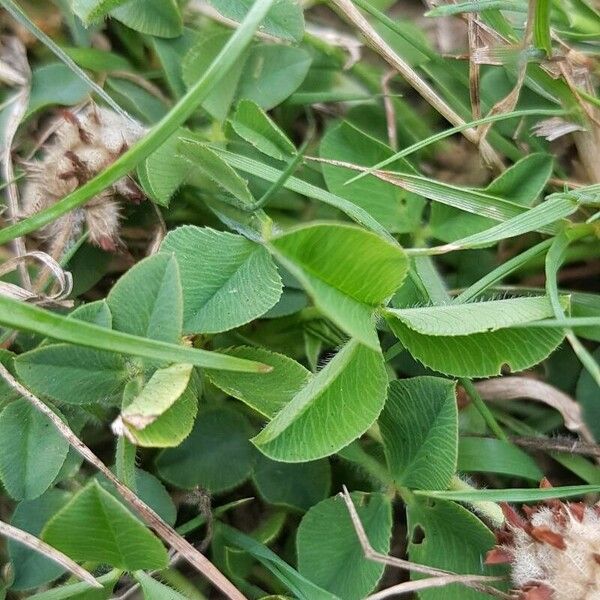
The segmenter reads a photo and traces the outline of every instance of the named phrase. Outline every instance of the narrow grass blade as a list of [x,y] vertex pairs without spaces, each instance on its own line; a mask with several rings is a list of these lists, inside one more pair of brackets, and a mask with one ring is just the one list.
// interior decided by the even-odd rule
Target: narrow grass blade
[[480,125],[506,120],[513,118],[522,118],[530,116],[561,116],[567,114],[567,111],[553,109],[525,109],[502,114],[498,114],[492,115],[468,122],[433,135],[404,149],[346,181],[345,186],[380,169],[429,145],[467,129]]
[[[592,232],[590,225],[581,225],[577,228],[564,231],[555,238],[547,254],[545,267],[546,279],[546,288],[556,319],[563,321],[566,317],[560,301],[557,277],[560,267],[564,261],[568,247],[574,241]],[[591,354],[579,340],[570,328],[565,335],[584,367],[590,374],[600,388],[600,366]]]
[[[133,170],[140,162],[154,151],[174,133],[179,126],[183,124],[209,94],[216,84],[224,78],[232,65],[238,60],[275,0],[257,0],[247,14],[244,20],[203,75],[162,120],[157,123],[146,136],[119,157],[111,166],[79,188],[55,204],[22,221],[4,228],[0,232],[0,245],[40,228],[84,203],[110,185]],[[13,0],[1,0],[4,5]]]
[[428,255],[443,254],[454,251],[481,248],[488,246],[502,240],[518,236],[533,231],[538,231],[574,213],[578,207],[577,203],[569,196],[558,195],[523,213],[496,226],[454,242],[437,247],[407,250],[407,254],[424,254]]
[[550,328],[563,327],[567,328],[578,327],[596,327],[600,326],[600,317],[567,317],[560,319],[549,319],[531,322],[526,324],[516,325],[516,327],[523,328]]
[[417,495],[463,502],[487,501],[500,502],[537,502],[557,498],[566,498],[580,496],[587,494],[600,492],[600,485],[581,485],[577,486],[566,486],[549,488],[533,489],[492,489],[461,491],[438,491],[418,490],[414,492]]
[[[311,184],[299,178],[291,176],[284,183],[285,188],[330,205],[342,211],[355,221],[373,231],[391,240],[393,239],[384,227],[365,210],[349,201]],[[273,183],[277,182],[284,173],[280,170],[245,156],[216,147],[212,149],[218,154],[231,166],[235,168],[262,178]]]
[[92,348],[147,358],[172,363],[188,363],[200,367],[247,372],[266,372],[272,369],[268,366],[263,364],[213,352],[143,338],[108,329],[56,314],[46,310],[5,297],[0,295],[0,325],[15,329],[29,331],[58,340]]
[[[378,177],[406,190],[417,194],[436,202],[498,221],[507,221],[528,212],[527,208],[515,203],[497,197],[478,190],[469,189],[433,180],[426,177],[404,173],[400,174],[394,174],[387,172],[377,172]],[[543,233],[556,234],[560,228],[555,225],[546,225],[535,229]]]
[[537,47],[544,50],[547,56],[550,57],[552,50],[552,46],[550,30],[550,20],[551,4],[550,0],[536,0],[534,18],[534,42]]
[[547,250],[551,246],[553,239],[548,239],[536,245],[522,253],[510,259],[489,273],[466,289],[454,299],[454,303],[466,303],[471,301],[485,291],[521,267],[534,257]]

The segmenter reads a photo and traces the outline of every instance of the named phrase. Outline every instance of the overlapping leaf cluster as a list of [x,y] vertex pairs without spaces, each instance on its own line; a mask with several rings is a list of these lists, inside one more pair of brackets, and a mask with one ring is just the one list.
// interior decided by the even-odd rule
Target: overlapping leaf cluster
[[[550,30],[589,52],[600,15],[584,1],[570,2],[572,11],[538,0],[531,40],[523,32],[528,6],[455,4],[436,7],[430,15],[477,14],[477,25],[497,30],[507,45],[481,75],[478,111],[488,111],[507,94],[523,61],[530,61],[517,104],[505,115],[493,109],[486,141],[508,164],[495,175],[481,168],[477,148],[439,131],[447,126],[411,98],[379,91],[384,68],[373,56],[347,61],[346,50],[359,42],[331,26],[331,14],[316,28],[320,8],[304,10],[295,0],[188,1],[69,0],[47,9],[62,23],[53,59],[36,44],[28,104],[21,127],[25,137],[51,107],[75,107],[91,93],[70,60],[102,83],[109,98],[149,128],[147,136],[99,175],[46,211],[0,230],[0,241],[9,242],[78,207],[128,172],[149,200],[124,212],[128,266],[82,241],[59,259],[74,277],[73,308],[47,309],[0,296],[1,360],[12,379],[0,382],[0,480],[11,525],[38,537],[93,572],[102,588],[68,580],[57,562],[12,539],[0,556],[9,566],[0,583],[0,597],[107,598],[137,586],[145,599],[203,598],[209,587],[198,574],[181,567],[106,478],[89,470],[52,421],[9,384],[17,380],[40,399],[114,470],[118,478],[177,532],[199,545],[205,537],[210,559],[246,597],[361,600],[381,582],[385,565],[366,559],[349,512],[337,494],[345,484],[374,551],[384,554],[403,548],[412,562],[465,575],[504,575],[503,570],[482,564],[502,515],[496,500],[534,500],[600,491],[600,472],[593,461],[541,446],[557,464],[518,448],[512,437],[542,440],[562,427],[560,412],[542,404],[486,405],[474,380],[515,374],[542,379],[577,397],[583,416],[579,429],[598,441],[598,415],[600,300],[595,283],[557,285],[561,265],[597,259],[599,187],[588,171],[582,184],[569,181],[575,171],[530,127],[547,117],[564,118],[594,133],[597,99],[565,77],[550,77],[547,57],[555,56]],[[394,2],[356,1],[391,52],[434,84],[436,94],[466,121],[474,98],[468,65],[437,52],[413,22],[381,13]],[[420,592],[426,600],[485,598],[482,589],[454,585]],[[443,154],[461,151],[477,173],[443,174]],[[551,492],[535,488],[545,474],[566,485]],[[98,35],[113,47],[111,53],[97,50]],[[169,229],[159,236],[147,235],[157,222]],[[19,14],[13,2],[5,1],[9,14]]]

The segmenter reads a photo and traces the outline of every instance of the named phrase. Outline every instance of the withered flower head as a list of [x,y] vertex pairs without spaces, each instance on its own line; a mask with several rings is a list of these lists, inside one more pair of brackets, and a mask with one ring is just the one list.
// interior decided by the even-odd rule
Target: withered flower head
[[[141,125],[118,114],[107,108],[91,105],[78,114],[66,110],[61,113],[60,120],[52,139],[45,147],[42,158],[27,164],[28,177],[22,192],[23,216],[29,216],[55,203],[85,183],[106,168],[143,135],[145,130]],[[89,241],[106,250],[115,250],[119,243],[120,198],[139,203],[144,196],[132,178],[126,177],[119,180],[91,199],[83,206],[63,216],[36,233],[49,247],[53,254],[59,254],[80,236],[85,226],[89,232]]]
[[486,564],[510,563],[511,567],[511,579],[520,600],[600,600],[600,504],[566,503],[556,500],[531,507],[523,506],[523,516],[506,504],[502,506],[506,520],[504,528],[496,532],[498,545],[488,553]]

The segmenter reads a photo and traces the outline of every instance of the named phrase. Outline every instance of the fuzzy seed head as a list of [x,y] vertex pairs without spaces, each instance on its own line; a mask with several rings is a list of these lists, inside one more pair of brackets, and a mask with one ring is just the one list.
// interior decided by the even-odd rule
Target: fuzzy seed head
[[581,503],[565,503],[556,500],[534,507],[524,507],[526,516],[522,517],[508,506],[504,507],[506,522],[505,528],[497,533],[499,545],[487,555],[487,563],[509,562],[511,566],[511,576],[514,587],[518,590],[520,600],[600,600],[600,504],[592,506]]
[[[22,191],[22,216],[27,217],[50,206],[75,190],[105,169],[146,133],[142,125],[125,118],[109,109],[91,105],[79,114],[63,111],[52,139],[46,146],[41,158],[27,165],[28,177]],[[122,199],[138,203],[144,196],[132,178],[125,177],[115,183],[80,207],[58,219],[36,233],[50,248],[53,253],[59,254],[78,238],[86,227],[91,242],[108,251],[115,251],[120,244],[119,229]]]

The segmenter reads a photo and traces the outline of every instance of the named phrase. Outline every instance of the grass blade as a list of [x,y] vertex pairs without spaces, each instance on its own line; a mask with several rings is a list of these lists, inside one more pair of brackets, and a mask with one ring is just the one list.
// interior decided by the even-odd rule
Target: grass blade
[[[560,302],[557,277],[558,271],[566,256],[567,250],[572,241],[591,233],[590,225],[583,225],[571,230],[567,230],[556,236],[547,254],[545,267],[546,277],[546,290],[551,302],[554,313],[557,320],[564,320],[566,316]],[[590,374],[600,388],[600,366],[591,354],[579,340],[571,329],[567,329],[566,337],[585,368]]]
[[426,254],[430,255],[447,253],[452,251],[482,248],[502,240],[518,236],[533,231],[539,231],[553,223],[570,215],[576,211],[578,207],[577,203],[570,196],[557,195],[545,202],[523,213],[496,226],[454,242],[433,248],[419,248],[407,251],[408,254]]
[[29,331],[58,340],[92,348],[174,363],[189,363],[199,367],[247,372],[268,372],[271,368],[263,364],[213,352],[143,338],[108,329],[56,314],[46,310],[2,296],[0,296],[0,325],[11,328]]
[[552,52],[552,46],[550,30],[550,22],[551,4],[550,0],[536,0],[534,19],[534,42],[537,47],[544,50],[547,56],[550,57]]
[[485,124],[506,120],[513,118],[523,118],[529,116],[561,116],[567,114],[567,111],[562,110],[542,109],[523,109],[501,114],[492,115],[468,122],[433,135],[406,148],[398,152],[381,162],[370,167],[363,172],[346,181],[345,186],[384,167],[400,158],[403,158],[423,148],[436,142],[451,136],[466,129]]
[[509,275],[531,259],[548,249],[551,246],[553,239],[548,239],[536,245],[522,253],[512,258],[495,269],[466,289],[454,299],[454,303],[466,303],[471,301],[490,287],[494,285]]
[[[433,180],[422,176],[403,173],[394,174],[387,172],[377,172],[376,176],[403,189],[417,194],[436,202],[498,221],[507,221],[528,212],[527,208],[515,203],[486,193],[482,191],[465,188]],[[535,229],[543,233],[555,234],[560,228],[554,225],[546,225]]]
[[569,486],[535,489],[494,489],[455,491],[438,491],[420,490],[413,492],[417,495],[463,502],[487,501],[500,502],[537,502],[557,498],[564,498],[580,496],[591,493],[596,493],[600,492],[600,485],[580,485],[578,486]]
[[[355,221],[373,231],[393,241],[393,239],[384,227],[366,211],[360,207],[345,199],[311,184],[299,178],[291,176],[282,184],[285,188],[330,205],[342,211]],[[277,182],[284,173],[280,170],[245,156],[225,150],[214,146],[213,150],[227,162],[232,167],[259,177],[273,183]]]

